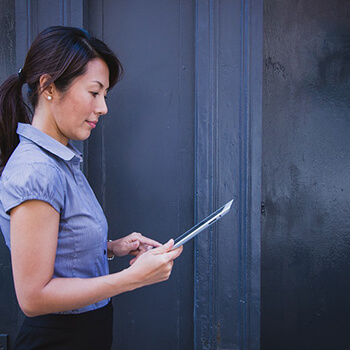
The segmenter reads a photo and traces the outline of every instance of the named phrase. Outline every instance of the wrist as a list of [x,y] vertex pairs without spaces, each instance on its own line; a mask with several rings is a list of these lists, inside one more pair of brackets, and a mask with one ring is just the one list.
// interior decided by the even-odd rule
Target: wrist
[[148,284],[145,284],[145,279],[146,277],[143,271],[143,269],[140,270],[140,266],[138,266],[134,264],[133,264],[123,271],[127,274],[129,280],[130,280],[132,288],[132,290],[143,287]]
[[108,260],[113,260],[115,256],[113,252],[112,246],[112,242],[114,241],[110,240],[107,240],[107,256]]
[[127,282],[127,287],[128,291],[132,291],[139,288],[143,286],[140,280],[134,270],[132,266],[129,267],[119,272]]

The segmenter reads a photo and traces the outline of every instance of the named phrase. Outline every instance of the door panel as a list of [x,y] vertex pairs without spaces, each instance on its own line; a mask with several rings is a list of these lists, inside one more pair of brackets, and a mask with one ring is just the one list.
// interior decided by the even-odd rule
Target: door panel
[[266,0],[265,5],[265,40],[263,144],[263,197],[266,204],[262,224],[262,349],[272,350],[287,349],[350,349],[350,338],[348,332],[350,303],[348,297],[350,286],[349,273],[350,199],[350,125],[349,121],[350,99],[350,19],[349,4],[348,0],[320,1],[316,0],[295,2],[287,0]]
[[[91,20],[91,29],[95,32],[99,31],[103,38],[117,53],[124,67],[125,73],[124,78],[108,96],[109,113],[88,142],[88,174],[108,217],[110,238],[117,238],[135,230],[164,243],[192,226],[194,214],[193,202],[194,192],[194,52],[193,24],[194,4],[179,1],[155,1],[148,3],[141,1],[105,1],[104,6],[93,13],[102,12],[101,24]],[[165,283],[148,287],[114,298],[115,308],[114,343],[117,349],[137,349],[146,344],[148,349],[193,349],[193,241],[186,245],[181,257],[176,263],[170,280]],[[118,260],[111,265],[112,272],[127,267],[128,259]],[[94,175],[96,165],[101,168]]]
[[[216,226],[185,246],[184,253],[175,264],[173,275],[168,282],[136,291],[115,298],[115,346],[124,349],[146,347],[151,349],[246,349],[259,347],[260,231],[261,98],[262,5],[252,1],[152,1],[145,3],[140,0],[115,2],[108,0],[100,3],[89,1],[88,28],[114,48],[125,67],[125,77],[109,95],[109,115],[103,119],[89,140],[87,148],[88,161],[87,174],[106,212],[110,225],[110,238],[117,238],[135,229],[164,243],[232,198],[236,199],[233,211]],[[111,264],[112,272],[127,267],[127,258]]]

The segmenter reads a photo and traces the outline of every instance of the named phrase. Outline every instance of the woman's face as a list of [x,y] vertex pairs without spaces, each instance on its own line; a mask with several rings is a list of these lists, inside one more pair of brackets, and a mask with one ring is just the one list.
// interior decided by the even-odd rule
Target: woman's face
[[68,90],[60,95],[56,90],[57,97],[53,96],[52,102],[50,101],[53,120],[53,134],[49,135],[66,145],[69,140],[85,140],[90,136],[91,130],[95,128],[100,116],[106,114],[108,110],[105,99],[109,86],[109,71],[108,67],[104,61],[100,59],[94,59],[87,64],[87,69],[85,73],[74,80]]

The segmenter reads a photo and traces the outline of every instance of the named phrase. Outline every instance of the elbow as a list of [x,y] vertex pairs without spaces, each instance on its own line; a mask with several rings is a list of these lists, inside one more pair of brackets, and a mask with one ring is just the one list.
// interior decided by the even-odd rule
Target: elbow
[[42,308],[38,299],[41,299],[37,296],[35,297],[26,297],[18,298],[19,305],[23,313],[28,317],[33,317],[41,315],[42,315],[46,312],[43,312]]
[[29,309],[28,309],[21,307],[22,312],[26,315],[26,316],[31,318],[32,317],[39,316],[39,314]]
[[28,317],[33,317],[41,315],[41,313],[39,313],[37,309],[28,303],[19,303],[19,305],[23,313]]

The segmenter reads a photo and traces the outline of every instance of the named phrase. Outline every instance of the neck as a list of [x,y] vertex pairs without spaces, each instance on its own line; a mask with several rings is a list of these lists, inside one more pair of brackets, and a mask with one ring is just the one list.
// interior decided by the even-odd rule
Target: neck
[[33,117],[32,126],[40,130],[53,138],[66,146],[67,146],[69,140],[61,133],[51,112],[50,108],[48,106],[39,104],[35,110]]

